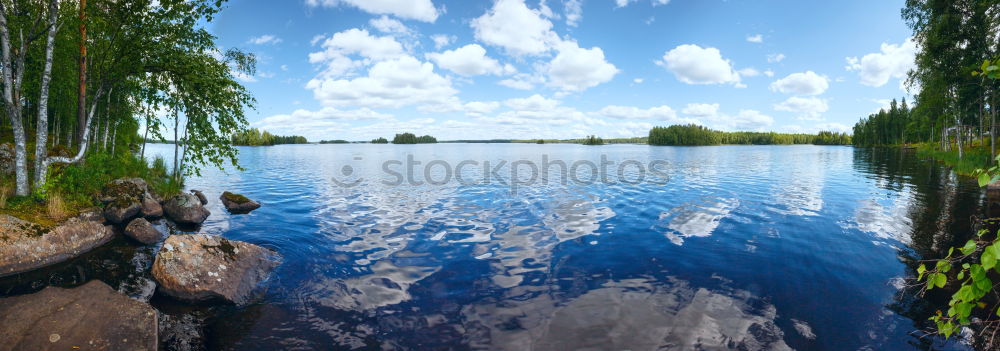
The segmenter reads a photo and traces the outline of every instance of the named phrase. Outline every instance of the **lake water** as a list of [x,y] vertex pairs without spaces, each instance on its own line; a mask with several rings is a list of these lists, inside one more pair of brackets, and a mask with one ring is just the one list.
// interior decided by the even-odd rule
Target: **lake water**
[[[212,349],[463,349],[537,350],[770,349],[832,350],[965,349],[964,343],[921,337],[926,320],[948,297],[917,298],[903,279],[914,277],[915,258],[934,256],[970,236],[970,219],[983,213],[984,194],[971,179],[959,178],[946,169],[898,148],[869,150],[838,146],[743,146],[683,147],[484,144],[360,145],[289,145],[240,149],[240,163],[246,172],[209,170],[186,184],[209,195],[211,215],[200,230],[269,247],[285,256],[268,288],[251,307],[189,306],[155,294],[150,303],[173,318],[162,342],[174,348],[194,334]],[[36,272],[0,279],[0,295],[34,292],[47,285],[74,286],[96,277],[131,295],[148,294],[148,268],[156,248],[142,248],[122,238],[84,257]],[[228,215],[217,199],[222,190],[242,193],[264,205],[249,215]],[[149,145],[147,152],[172,156],[172,145]],[[563,161],[576,174],[563,181],[562,169],[553,161]],[[614,163],[593,177],[602,161]],[[407,158],[420,163],[407,173]],[[550,174],[539,174],[548,161]]]

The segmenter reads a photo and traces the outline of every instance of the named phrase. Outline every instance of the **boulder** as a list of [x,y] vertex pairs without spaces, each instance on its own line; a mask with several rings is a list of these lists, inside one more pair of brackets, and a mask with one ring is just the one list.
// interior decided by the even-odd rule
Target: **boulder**
[[125,227],[125,234],[131,238],[146,245],[154,244],[164,239],[164,235],[150,224],[145,218],[135,218]]
[[49,286],[37,293],[0,299],[0,350],[70,350],[77,349],[100,350],[142,350],[155,351],[158,346],[158,312],[147,304],[126,297],[99,280],[93,280],[83,285],[70,289]]
[[221,300],[241,305],[246,304],[250,299],[252,292],[267,279],[273,269],[280,264],[281,258],[275,251],[263,247],[243,242],[228,240],[220,236],[204,234],[173,235],[168,238],[159,251],[152,267],[152,274],[157,282],[159,291],[184,301],[198,302]]
[[208,202],[207,198],[204,194],[204,193],[199,190],[195,190],[193,189],[189,191],[197,197],[203,206],[208,204]]
[[201,224],[210,215],[210,211],[205,208],[197,196],[193,194],[185,194],[181,193],[173,197],[163,204],[163,210],[167,217],[179,224]]
[[0,215],[0,277],[11,275],[39,268],[61,262],[80,255],[108,242],[113,238],[113,231],[99,222],[81,220],[75,217],[55,228],[48,228],[7,215]]
[[128,223],[129,220],[139,215],[142,208],[142,201],[148,194],[148,187],[145,181],[140,178],[124,178],[114,180],[106,185],[101,194],[101,201],[105,203],[104,215],[107,220],[112,223],[119,224]]
[[220,199],[228,211],[235,214],[246,213],[257,209],[261,206],[258,202],[251,200],[243,195],[231,193],[227,191],[220,196]]
[[9,175],[14,173],[15,167],[14,158],[15,154],[13,145],[9,143],[0,144],[0,174]]
[[103,214],[103,211],[98,208],[91,208],[83,210],[79,213],[78,218],[83,221],[92,221],[102,223],[106,220]]
[[143,197],[140,205],[141,209],[140,211],[143,216],[149,218],[158,218],[163,216],[163,211],[162,207],[159,202],[152,196],[147,192]]

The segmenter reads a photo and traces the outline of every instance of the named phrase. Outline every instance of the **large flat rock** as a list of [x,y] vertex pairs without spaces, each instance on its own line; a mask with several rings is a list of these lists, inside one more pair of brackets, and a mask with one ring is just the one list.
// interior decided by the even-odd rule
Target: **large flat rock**
[[277,253],[270,249],[244,242],[228,240],[220,236],[204,234],[174,235],[167,238],[156,257],[151,271],[158,284],[159,291],[182,300],[197,302],[221,300],[241,305],[249,302],[252,292],[269,278],[270,273],[280,262],[281,258]]
[[0,299],[0,351],[16,350],[156,350],[158,333],[156,310],[146,304],[129,298],[115,291],[99,280],[93,280],[81,286],[70,289],[48,287],[37,293]]
[[108,242],[113,238],[113,232],[100,223],[93,221],[86,221],[74,218],[55,228],[51,229],[7,215],[0,215],[0,277],[24,272],[61,262],[80,255]]

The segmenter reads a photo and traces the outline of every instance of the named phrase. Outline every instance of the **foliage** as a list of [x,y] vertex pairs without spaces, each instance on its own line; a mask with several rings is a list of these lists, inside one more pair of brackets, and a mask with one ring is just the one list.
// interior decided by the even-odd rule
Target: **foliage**
[[342,140],[339,139],[335,140],[322,140],[318,143],[323,144],[349,144],[350,142],[346,140]]
[[905,97],[900,104],[894,98],[890,103],[889,110],[883,109],[860,120],[854,125],[853,144],[857,146],[879,146],[898,145],[929,140],[925,130],[915,118],[913,111],[908,107]]
[[674,125],[667,127],[655,127],[649,132],[648,143],[652,145],[696,146],[729,144],[734,145],[785,145],[798,144],[841,145],[850,143],[850,136],[844,133],[822,132],[818,135],[802,134],[785,134],[769,132],[723,132],[710,129],[699,125],[691,124],[687,125]]
[[64,168],[54,171],[46,185],[38,190],[40,197],[50,192],[61,194],[65,200],[82,206],[97,205],[94,198],[94,194],[98,194],[106,184],[115,179],[137,177],[144,179],[153,191],[162,196],[166,197],[180,192],[184,184],[169,173],[162,158],[154,159],[151,166],[144,160],[132,154],[125,153],[120,155],[97,154],[93,155],[84,163],[68,165]]
[[266,131],[263,131],[255,128],[251,128],[239,133],[234,134],[231,138],[233,145],[244,146],[269,146],[283,144],[304,144],[308,143],[307,138],[300,136],[282,136],[274,135]]
[[592,135],[589,136],[583,140],[582,144],[585,145],[604,145],[604,140],[596,136]]
[[411,133],[404,133],[400,134],[396,134],[392,142],[394,144],[422,144],[437,143],[437,139],[431,136],[427,135],[422,136],[418,137]]
[[374,144],[388,144],[389,142],[386,138],[382,137],[381,137],[374,139],[369,143]]

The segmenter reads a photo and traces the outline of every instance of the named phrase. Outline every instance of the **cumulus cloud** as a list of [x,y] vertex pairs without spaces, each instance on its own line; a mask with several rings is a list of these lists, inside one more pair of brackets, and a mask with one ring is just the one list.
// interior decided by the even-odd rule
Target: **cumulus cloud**
[[369,22],[371,26],[384,33],[403,34],[409,34],[411,30],[399,21],[391,18],[385,15],[382,16],[378,18],[372,18]]
[[767,61],[770,63],[777,63],[782,61],[787,57],[783,54],[781,53],[778,53],[774,54],[769,54],[767,57]]
[[744,109],[739,111],[736,115],[732,115],[721,113],[719,104],[692,103],[687,105],[682,111],[683,114],[696,118],[703,124],[711,128],[727,131],[761,131],[773,124],[773,118],[755,110]]
[[437,18],[439,13],[430,0],[306,0],[306,5],[314,7],[320,6],[333,7],[343,4],[351,6],[372,14],[381,15],[385,14],[392,15],[402,18],[428,22],[434,22]]
[[560,41],[558,35],[552,31],[552,22],[547,19],[543,12],[547,8],[537,9],[529,9],[523,0],[498,0],[488,12],[479,17],[472,20],[471,24],[476,39],[487,44],[499,47],[514,56],[535,55],[540,55],[549,51],[553,45]]
[[549,83],[553,86],[566,91],[581,91],[609,81],[620,71],[612,64],[606,61],[603,50],[597,46],[589,49],[580,48],[576,42],[570,41],[564,41],[558,45],[558,53],[548,66]]
[[798,95],[817,95],[821,94],[827,90],[829,86],[829,80],[824,76],[819,75],[812,71],[791,74],[783,78],[773,82],[770,86],[771,91],[777,91],[782,93]]
[[[637,0],[615,0],[616,6],[617,7],[619,8],[627,6],[631,3],[637,2]],[[670,0],[651,0],[651,5],[656,6],[665,5],[670,3]]]
[[[403,46],[391,36],[373,36],[366,30],[353,28],[336,34],[328,38],[321,38],[323,50],[309,54],[309,63],[326,63],[325,75],[332,76],[342,75],[358,67],[378,61],[401,57],[406,54]],[[362,60],[356,61],[349,57],[353,55],[360,56]]]
[[563,4],[565,11],[565,16],[567,25],[573,27],[577,26],[582,19],[582,0],[564,0]]
[[774,105],[774,110],[791,112],[799,114],[798,119],[803,120],[822,120],[821,114],[827,111],[829,107],[826,101],[817,97],[807,97],[793,96],[782,102]]
[[450,103],[457,91],[453,88],[449,79],[436,74],[431,63],[421,62],[411,56],[404,56],[394,59],[378,62],[371,67],[367,76],[350,79],[338,79],[327,77],[318,77],[310,80],[305,87],[312,90],[316,99],[326,106],[353,106],[379,108],[397,108],[409,105],[429,105]]
[[682,123],[686,122],[693,123],[696,121],[690,119],[686,120],[678,119],[676,111],[665,105],[644,109],[631,106],[627,106],[609,105],[596,112],[597,115],[610,118],[626,120],[642,120],[653,119],[659,121],[663,121],[677,123]]
[[678,80],[688,84],[739,84],[740,76],[733,68],[729,60],[723,58],[719,50],[711,47],[705,48],[691,44],[683,44],[665,53],[661,61],[656,62],[673,73]]
[[441,53],[431,53],[426,55],[428,59],[432,60],[440,67],[446,69],[464,76],[471,76],[489,74],[500,75],[503,69],[498,61],[487,56],[486,51],[483,47],[477,44],[470,44],[457,49],[445,51]]
[[761,74],[762,73],[753,68],[745,68],[738,71],[738,72],[741,77],[755,77]]
[[749,35],[746,37],[746,41],[753,43],[762,43],[763,41],[763,37],[760,33],[755,35]]
[[860,58],[848,56],[846,70],[858,72],[862,84],[875,87],[884,86],[891,78],[904,79],[909,71],[915,67],[916,42],[910,38],[898,45],[886,43],[881,44],[880,52],[867,54]]
[[282,39],[274,35],[270,34],[266,34],[260,36],[251,38],[248,42],[249,43],[257,45],[274,44],[282,43]]
[[457,37],[453,35],[436,34],[430,36],[435,45],[435,49],[439,49],[449,45],[453,42],[457,40]]

